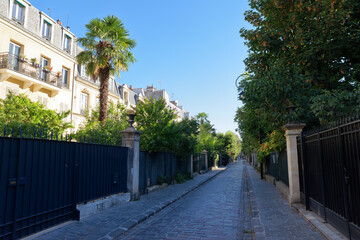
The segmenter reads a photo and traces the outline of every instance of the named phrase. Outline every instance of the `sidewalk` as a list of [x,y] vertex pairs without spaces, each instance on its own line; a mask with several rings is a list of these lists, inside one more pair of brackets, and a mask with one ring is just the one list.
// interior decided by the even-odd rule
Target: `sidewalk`
[[146,195],[142,195],[139,201],[132,201],[107,209],[100,213],[87,217],[80,221],[72,221],[55,227],[25,238],[26,240],[39,239],[50,239],[54,240],[67,239],[111,239],[116,238],[131,228],[140,223],[169,205],[175,202],[225,170],[227,168],[220,168],[204,174],[196,176],[195,178],[182,184],[171,185],[160,191],[153,192]]
[[247,178],[251,204],[252,218],[252,225],[256,240],[267,239],[281,240],[294,239],[317,239],[346,239],[345,237],[315,214],[310,211],[306,211],[301,204],[290,205],[276,188],[275,186],[266,181],[260,179],[260,175],[250,164],[243,162],[246,166]]

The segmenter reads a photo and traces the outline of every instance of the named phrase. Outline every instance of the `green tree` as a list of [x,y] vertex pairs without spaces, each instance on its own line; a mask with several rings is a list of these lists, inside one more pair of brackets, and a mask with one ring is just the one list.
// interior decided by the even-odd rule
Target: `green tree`
[[100,77],[100,100],[99,121],[104,122],[107,117],[108,89],[110,75],[114,75],[116,73],[120,78],[120,71],[128,71],[128,64],[135,62],[135,59],[131,51],[135,47],[136,43],[135,41],[129,38],[129,34],[122,22],[115,16],[110,15],[102,19],[96,18],[91,20],[86,26],[87,32],[83,38],[79,38],[78,42],[86,49],[77,55],[77,60],[79,64],[84,64],[86,67],[86,73],[94,78]]
[[202,113],[198,113],[195,117],[197,121],[198,121],[200,125],[203,125],[205,123],[210,123],[208,119],[208,114],[204,113],[206,112],[200,112]]
[[174,142],[172,145],[171,151],[175,153],[181,160],[184,160],[192,154],[196,153],[198,140],[197,137],[199,133],[199,126],[197,121],[192,119],[193,120],[190,120],[185,118],[180,121],[181,122],[176,122],[171,125],[172,129],[171,130],[172,134],[169,135],[172,136]]
[[70,114],[70,111],[59,113],[53,110],[47,109],[41,104],[37,102],[32,102],[25,94],[15,95],[10,92],[5,99],[0,99],[0,123],[4,128],[4,124],[8,130],[14,129],[17,135],[21,126],[23,135],[33,135],[34,131],[40,132],[51,131],[55,133],[59,134],[63,133],[66,129],[72,128],[72,124],[63,120]]
[[[291,119],[297,119],[307,124],[307,128],[311,128],[327,122],[336,120],[340,116],[352,113],[359,108],[358,87],[360,68],[360,58],[358,45],[360,41],[359,33],[360,3],[356,0],[339,1],[335,0],[319,0],[315,2],[308,0],[292,0],[288,1],[270,0],[249,0],[251,10],[245,13],[245,19],[254,27],[250,29],[240,29],[240,35],[244,38],[249,49],[249,54],[245,61],[247,73],[243,77],[238,89],[239,93],[239,98],[245,105],[237,111],[236,118],[244,144],[244,151],[263,148],[265,143],[270,145],[272,131],[282,131],[280,127]],[[290,116],[285,108],[290,105],[298,106],[295,116]],[[330,111],[331,106],[336,108]],[[262,146],[259,145],[262,138]]]
[[159,99],[149,98],[151,99],[145,99],[144,102],[139,102],[134,109],[136,113],[135,121],[137,125],[137,129],[142,132],[140,140],[140,146],[142,150],[152,152],[170,151],[175,141],[175,131],[173,131],[174,127],[173,125],[176,118],[175,112],[167,107],[165,100],[161,98]]
[[108,109],[107,115],[107,119],[105,123],[99,121],[99,106],[94,110],[86,115],[86,121],[84,125],[76,132],[75,137],[77,140],[88,141],[92,141],[117,145],[121,145],[122,139],[120,132],[121,131],[127,128],[128,124],[126,107],[120,103],[114,104],[116,103],[110,102]]

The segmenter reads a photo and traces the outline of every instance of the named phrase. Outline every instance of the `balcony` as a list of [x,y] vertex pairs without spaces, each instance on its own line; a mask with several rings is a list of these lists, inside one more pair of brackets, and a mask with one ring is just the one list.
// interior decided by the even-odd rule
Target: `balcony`
[[42,68],[35,64],[33,64],[24,59],[19,58],[19,57],[9,53],[0,53],[0,82],[9,79],[9,80],[19,84],[22,89],[29,88],[34,92],[38,91],[42,89],[48,93],[49,97],[53,97],[57,95],[61,87],[62,88],[68,88],[68,85],[63,83],[61,77],[57,74]]

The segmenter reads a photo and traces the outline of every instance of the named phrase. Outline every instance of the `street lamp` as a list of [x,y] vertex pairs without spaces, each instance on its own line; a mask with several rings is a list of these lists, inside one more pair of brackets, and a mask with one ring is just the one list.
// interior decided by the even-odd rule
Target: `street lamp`
[[289,111],[288,112],[290,117],[289,122],[289,123],[293,124],[296,123],[295,118],[295,111],[297,107],[298,106],[292,105],[289,106],[285,108]]
[[242,75],[240,75],[236,78],[235,83],[236,88],[238,88],[238,81],[241,76]]

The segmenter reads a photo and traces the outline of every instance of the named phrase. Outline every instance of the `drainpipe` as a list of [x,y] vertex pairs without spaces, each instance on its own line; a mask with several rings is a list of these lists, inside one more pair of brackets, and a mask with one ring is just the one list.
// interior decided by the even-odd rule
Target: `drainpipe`
[[71,116],[70,114],[71,118],[71,123],[73,123],[73,105],[74,95],[74,91],[75,75],[76,63],[74,63],[73,74],[73,82],[71,92],[72,92],[71,103]]

